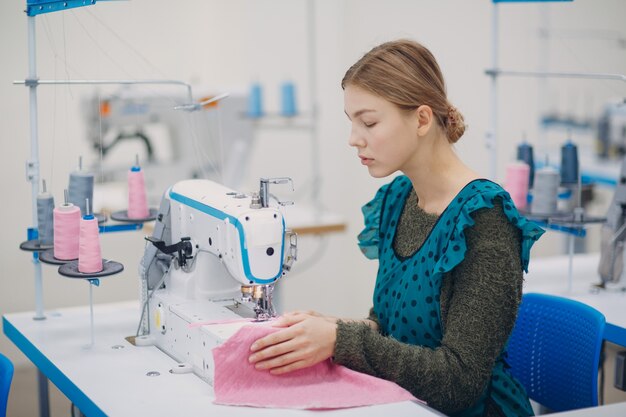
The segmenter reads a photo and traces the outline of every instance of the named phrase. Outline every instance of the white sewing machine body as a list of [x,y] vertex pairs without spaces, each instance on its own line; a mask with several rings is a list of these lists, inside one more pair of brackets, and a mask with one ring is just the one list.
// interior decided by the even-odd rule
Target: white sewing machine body
[[[178,366],[172,369],[171,373],[183,373],[192,372],[213,386],[214,368],[212,349],[224,342],[243,326],[249,324],[262,325],[268,322],[245,322],[240,320],[250,313],[249,309],[240,304],[238,309],[233,307],[233,300],[212,302],[189,301],[169,294],[165,291],[160,291],[155,294],[150,305],[150,314],[152,318],[150,334],[136,338],[136,345],[145,344],[154,345],[178,362]],[[194,325],[194,323],[221,322],[226,322],[209,325]],[[231,319],[235,322],[228,323]]]
[[[143,335],[137,338],[137,343],[154,344],[182,365],[172,372],[193,372],[211,384],[213,377],[213,363],[211,350],[229,337],[246,322],[206,325],[200,323],[229,321],[244,318],[255,318],[260,322],[275,315],[271,302],[274,283],[288,271],[295,256],[295,246],[291,240],[285,246],[287,232],[282,214],[277,207],[260,206],[258,196],[245,195],[208,180],[186,180],[176,184],[167,191],[161,205],[158,223],[151,240],[161,253],[154,251],[155,247],[150,244],[146,249],[140,270],[144,289],[143,302],[145,309],[142,317]],[[152,267],[160,262],[161,277]],[[170,259],[163,260],[163,253]]]

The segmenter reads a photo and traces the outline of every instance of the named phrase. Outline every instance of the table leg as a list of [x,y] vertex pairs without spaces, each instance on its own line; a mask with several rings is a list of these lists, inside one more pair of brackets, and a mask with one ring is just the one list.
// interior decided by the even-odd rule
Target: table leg
[[49,409],[49,400],[48,379],[38,368],[37,373],[38,383],[39,405],[39,417],[49,417],[50,414]]

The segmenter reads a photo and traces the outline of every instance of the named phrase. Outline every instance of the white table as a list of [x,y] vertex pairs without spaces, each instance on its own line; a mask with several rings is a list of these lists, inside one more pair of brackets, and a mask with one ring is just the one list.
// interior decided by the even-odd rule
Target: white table
[[546,415],[546,416],[571,417],[619,417],[626,416],[626,403],[622,402],[595,407],[581,409],[573,411],[559,413],[555,413]]
[[626,346],[626,293],[622,292],[598,291],[592,293],[592,285],[601,282],[598,273],[599,253],[575,255],[573,259],[573,269],[571,291],[569,289],[568,274],[569,256],[561,256],[546,258],[532,258],[529,267],[529,273],[525,276],[524,292],[536,292],[564,296],[584,303],[596,309],[605,315],[607,323],[604,338],[609,341],[621,346]]
[[[135,347],[124,338],[135,334],[139,317],[139,302],[135,302],[95,305],[95,344],[88,348],[90,341],[88,307],[67,308],[54,312],[47,312],[47,320],[34,321],[32,312],[3,315],[3,330],[7,337],[75,404],[88,416],[108,416],[115,417],[145,415],[153,417],[166,416],[245,416],[275,417],[288,416],[407,416],[416,417],[441,415],[432,409],[414,402],[405,402],[385,405],[326,411],[284,410],[221,406],[212,403],[214,397],[211,386],[192,374],[173,374],[169,372],[177,363],[155,347]],[[150,372],[158,372],[159,376],[146,376]]]
[[[135,333],[139,315],[139,302],[128,302],[95,306],[95,345],[91,348],[85,348],[90,343],[88,307],[68,308],[48,313],[45,321],[34,321],[32,312],[9,314],[3,317],[4,332],[49,379],[88,416],[133,416],[137,415],[166,416],[176,415],[193,416],[306,416],[322,414],[332,416],[431,416],[439,414],[429,408],[410,402],[342,410],[324,411],[284,410],[218,406],[213,404],[213,394],[210,386],[192,374],[174,375],[168,371],[177,363],[154,347],[136,347],[124,340]],[[588,304],[605,314],[607,321],[606,340],[626,346],[626,294],[602,292],[596,295],[590,292],[591,285],[598,282],[597,273],[599,254],[575,256],[572,291],[568,292],[567,268],[568,260],[567,256],[548,258],[533,258],[525,283],[525,292],[540,292],[565,296]],[[626,415],[626,402],[590,409],[558,414],[565,416]],[[148,377],[147,373],[157,371],[160,376]]]

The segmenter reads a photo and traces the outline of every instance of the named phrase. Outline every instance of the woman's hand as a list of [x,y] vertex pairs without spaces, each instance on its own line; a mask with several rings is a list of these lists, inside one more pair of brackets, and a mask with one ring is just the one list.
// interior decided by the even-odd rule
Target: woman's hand
[[282,374],[312,366],[327,359],[333,355],[336,340],[337,324],[337,318],[324,316],[318,313],[309,311],[310,312],[295,312],[286,314],[275,322],[273,327],[283,327],[285,328],[262,338],[253,343],[251,347],[252,353],[249,358],[250,363],[255,363],[256,370],[268,370],[273,374]]

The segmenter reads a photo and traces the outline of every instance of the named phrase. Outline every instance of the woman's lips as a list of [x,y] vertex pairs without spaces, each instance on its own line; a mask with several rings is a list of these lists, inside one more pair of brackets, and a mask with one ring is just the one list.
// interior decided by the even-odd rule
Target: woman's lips
[[361,156],[358,157],[362,160],[361,161],[362,165],[368,165],[374,161],[373,159],[368,158]]

